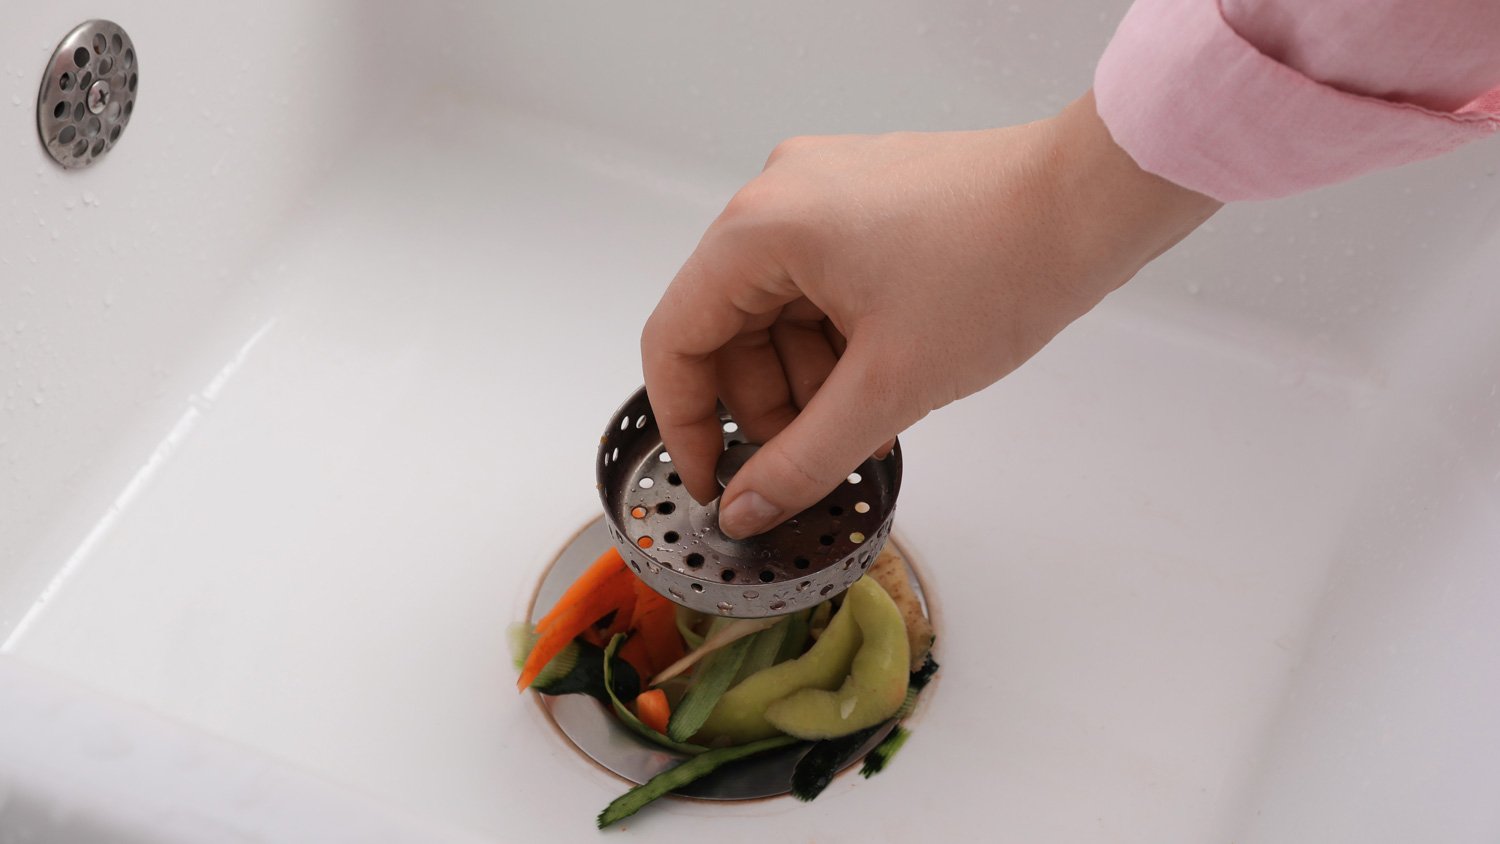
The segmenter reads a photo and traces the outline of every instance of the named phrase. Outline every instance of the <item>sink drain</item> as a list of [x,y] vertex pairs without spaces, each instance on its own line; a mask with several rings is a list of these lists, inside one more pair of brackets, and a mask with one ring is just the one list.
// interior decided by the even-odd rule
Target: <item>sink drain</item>
[[104,156],[118,141],[133,115],[138,85],[138,62],[134,43],[121,27],[108,20],[89,20],[71,31],[59,44],[44,72],[38,100],[38,130],[44,147],[54,160],[68,169],[86,167]]
[[[580,753],[605,769],[633,783],[640,784],[680,762],[684,757],[644,741],[621,725],[597,700],[586,695],[537,696],[545,715]],[[684,796],[712,800],[745,800],[783,795],[790,791],[791,773],[806,747],[797,746],[751,758],[703,778],[674,793]],[[613,540],[604,519],[599,517],[578,533],[562,550],[544,574],[532,602],[527,621],[535,623]],[[881,730],[853,758],[859,760],[885,737],[887,731]],[[916,576],[912,577],[918,595],[931,619],[931,606]],[[910,558],[894,539],[890,542],[910,568]]]

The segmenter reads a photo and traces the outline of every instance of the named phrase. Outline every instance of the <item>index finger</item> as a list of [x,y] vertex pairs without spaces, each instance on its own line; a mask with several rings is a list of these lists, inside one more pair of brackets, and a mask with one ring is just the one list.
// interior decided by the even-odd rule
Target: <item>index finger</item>
[[720,492],[713,473],[723,442],[719,424],[715,353],[742,332],[764,328],[774,320],[781,307],[797,296],[784,271],[754,248],[737,242],[714,225],[677,274],[646,323],[641,340],[643,369],[648,394],[664,443],[689,493],[702,504],[713,500]]

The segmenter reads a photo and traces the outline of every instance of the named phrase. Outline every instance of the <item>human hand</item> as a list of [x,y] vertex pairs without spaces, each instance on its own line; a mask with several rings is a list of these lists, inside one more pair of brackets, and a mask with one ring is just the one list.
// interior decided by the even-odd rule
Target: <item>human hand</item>
[[715,403],[722,398],[750,441],[764,444],[724,489],[719,527],[733,538],[761,533],[823,498],[862,461],[931,411],[988,386],[1021,365],[1067,325],[1213,214],[1221,204],[1143,171],[1109,137],[1088,93],[1054,118],[1020,126],[981,131],[797,138],[778,145],[761,174],[739,191],[707,231],[648,320],[641,340],[645,380],[663,440],[690,495],[705,504],[719,492],[713,471],[722,443]]

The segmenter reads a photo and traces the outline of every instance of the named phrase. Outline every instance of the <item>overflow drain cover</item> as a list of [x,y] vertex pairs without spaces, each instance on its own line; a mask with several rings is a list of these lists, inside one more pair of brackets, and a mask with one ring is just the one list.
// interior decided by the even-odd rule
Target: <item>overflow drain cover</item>
[[38,129],[43,145],[54,160],[69,169],[91,165],[113,148],[130,122],[135,106],[138,83],[138,62],[134,43],[120,26],[107,20],[90,20],[75,28],[61,41],[45,69],[38,99]]

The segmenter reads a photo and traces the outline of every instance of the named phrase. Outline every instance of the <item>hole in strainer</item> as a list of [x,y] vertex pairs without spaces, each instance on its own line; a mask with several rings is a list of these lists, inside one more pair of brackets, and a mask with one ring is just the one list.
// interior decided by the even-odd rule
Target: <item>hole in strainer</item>
[[88,141],[83,139],[79,139],[72,149],[73,156],[82,156],[87,152],[88,146]]
[[91,117],[86,122],[84,126],[84,135],[90,138],[94,138],[98,136],[102,129],[102,123],[98,117]]
[[135,55],[133,49],[128,49],[124,55],[124,67],[128,70],[134,66],[135,60]]
[[102,76],[108,74],[113,68],[113,60],[107,57],[101,59],[98,65],[98,73]]
[[80,102],[76,104],[74,111],[73,119],[78,122],[82,122],[84,119],[87,112],[86,106],[84,102]]
[[75,127],[69,125],[62,128],[57,138],[60,143],[65,145],[72,142],[77,135]]
[[619,426],[621,431],[624,431],[628,429],[630,422],[628,417],[622,418]]
[[[685,561],[688,566],[694,568],[701,567],[704,561],[703,555],[698,553],[691,553],[686,556]],[[698,591],[702,591],[700,587]]]
[[636,419],[635,424],[635,428],[639,430],[644,428],[646,424],[647,420],[647,416],[643,414]]
[[735,572],[730,569],[723,569],[721,572],[721,580],[725,582],[732,582],[735,578]]
[[128,84],[128,90],[133,93],[137,90],[138,75],[132,74],[129,79]]
[[64,72],[59,79],[59,86],[61,90],[66,91],[71,90],[75,82],[75,78],[73,74],[69,72]]
[[94,52],[102,55],[108,48],[108,40],[104,34],[99,33],[94,36],[92,41]]
[[771,583],[775,578],[774,573],[768,569],[763,569],[758,576],[762,583]]
[[75,50],[73,57],[74,62],[77,67],[82,68],[86,66],[90,59],[90,55],[88,49],[84,47],[80,47]]
[[671,515],[675,510],[675,504],[670,501],[665,501],[657,504],[657,512],[663,515]]
[[638,539],[636,544],[643,549],[648,549],[652,547],[654,542],[651,536],[643,536]]
[[669,484],[675,486],[681,485],[681,481],[680,476],[675,472],[673,472],[668,475],[667,479]]
[[864,514],[870,511],[870,505],[866,502],[860,501],[853,506],[856,513]]
[[850,541],[856,544],[862,543],[865,539],[865,535],[860,532],[852,532],[849,536]]
[[810,561],[804,557],[797,557],[794,561],[795,567],[799,569],[807,569],[810,565]]
[[739,427],[737,423],[733,421],[728,421],[722,424],[722,428],[725,433],[733,434],[739,430]]
[[109,139],[111,144],[117,141],[122,131],[122,127],[117,125],[111,130]]
[[663,540],[668,543],[675,543],[680,539],[680,535],[674,531],[667,531],[663,536]]
[[95,142],[91,152],[92,156],[98,156],[103,152],[105,145],[105,141],[101,139]]
[[855,472],[850,474],[847,478],[848,483],[853,484],[859,484],[862,480],[862,476],[857,472]]
[[824,546],[831,546],[834,542],[834,536],[825,534],[819,537],[820,544]]
[[690,585],[694,592],[700,593],[704,591],[704,586],[700,583],[694,583]]
[[654,485],[654,480],[649,477],[643,477],[638,482],[639,487],[643,489],[651,489]]
[[117,33],[112,36],[111,42],[112,48],[112,52],[118,53],[123,48],[123,40],[120,34]]
[[668,451],[662,451],[658,456],[658,460],[664,463],[671,462],[671,457]]
[[54,118],[59,119],[63,118],[68,110],[68,104],[65,102],[58,102],[55,106],[53,112]]
[[844,512],[843,508],[838,505],[831,505],[828,511],[831,516],[836,517],[842,516]]

